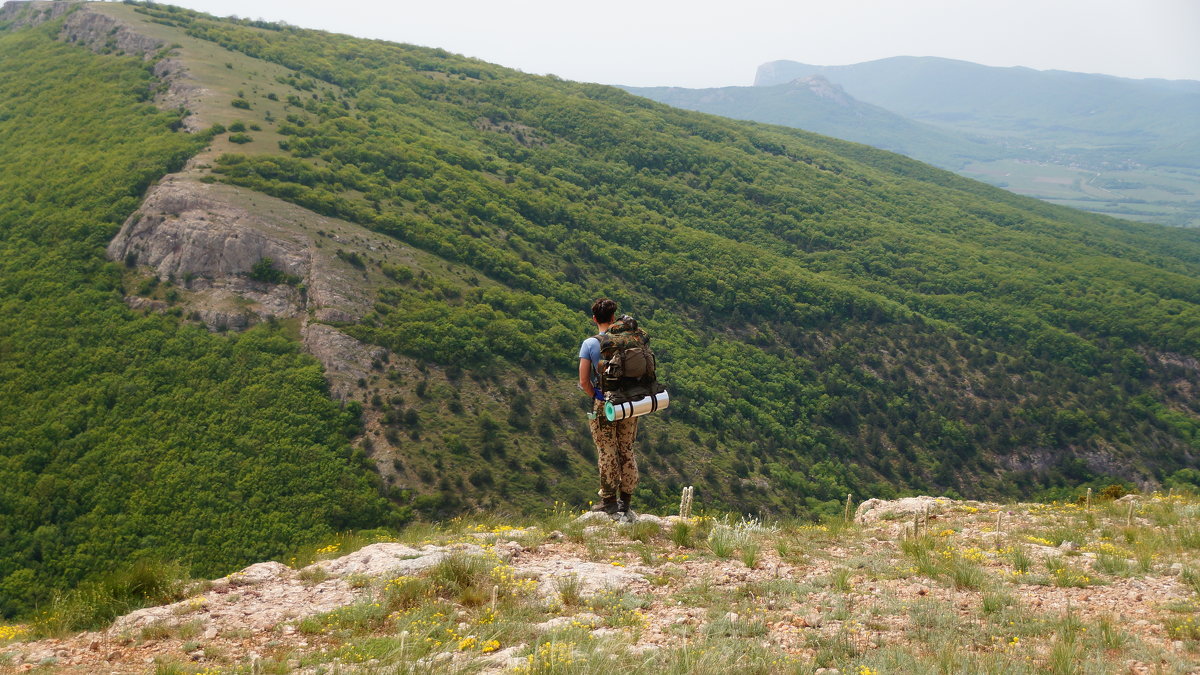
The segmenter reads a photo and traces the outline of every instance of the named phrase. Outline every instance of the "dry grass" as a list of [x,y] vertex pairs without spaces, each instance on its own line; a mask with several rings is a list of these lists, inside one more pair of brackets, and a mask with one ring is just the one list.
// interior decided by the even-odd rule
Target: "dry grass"
[[[699,672],[806,673],[824,667],[851,673],[920,672],[1068,673],[1079,672],[1189,672],[1200,669],[1200,554],[1193,539],[1200,501],[1192,497],[1141,497],[1130,520],[1128,504],[1099,503],[1090,511],[1071,504],[947,505],[921,536],[901,536],[902,517],[861,525],[841,522],[760,524],[735,518],[702,519],[658,525],[572,528],[563,513],[524,526],[490,517],[415,527],[389,537],[415,545],[469,543],[484,546],[485,554],[452,554],[422,572],[392,579],[346,579],[362,596],[361,602],[296,623],[308,647],[284,645],[262,665],[282,668],[289,659],[316,670],[370,663],[369,672],[470,672],[493,669],[527,673],[591,673],[622,663],[622,672],[662,674]],[[643,575],[646,583],[598,589],[577,573],[552,578],[542,596],[520,573],[521,566],[551,559],[617,565]],[[345,536],[313,551],[313,557],[335,556],[358,543]],[[510,564],[486,550],[508,540],[525,546]],[[226,644],[227,664],[239,664],[237,650],[265,636],[253,635]],[[160,631],[164,643],[202,642],[179,631]],[[996,513],[1004,509],[1003,531],[995,532]],[[190,672],[188,664],[174,664],[169,672]],[[316,553],[336,543],[339,550]]]

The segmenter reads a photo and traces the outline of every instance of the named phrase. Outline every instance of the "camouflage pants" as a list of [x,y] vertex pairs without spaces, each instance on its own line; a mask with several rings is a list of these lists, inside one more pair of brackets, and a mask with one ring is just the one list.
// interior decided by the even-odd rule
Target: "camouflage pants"
[[637,417],[613,422],[607,421],[604,411],[604,403],[597,401],[594,408],[596,416],[590,423],[591,433],[597,449],[600,486],[599,494],[602,499],[616,498],[618,486],[621,492],[632,493],[638,482],[638,470],[633,451],[633,446],[637,433],[638,421]]

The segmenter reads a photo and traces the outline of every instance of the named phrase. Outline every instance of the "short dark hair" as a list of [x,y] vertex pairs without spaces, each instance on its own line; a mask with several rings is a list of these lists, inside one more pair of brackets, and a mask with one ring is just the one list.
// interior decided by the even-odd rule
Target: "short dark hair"
[[612,299],[602,298],[595,301],[591,307],[592,314],[598,322],[602,323],[611,322],[617,308],[617,305]]

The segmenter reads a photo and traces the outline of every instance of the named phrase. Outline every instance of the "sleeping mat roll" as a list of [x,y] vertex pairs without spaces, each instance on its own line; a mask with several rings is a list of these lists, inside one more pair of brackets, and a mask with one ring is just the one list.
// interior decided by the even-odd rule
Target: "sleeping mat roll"
[[663,391],[653,396],[645,396],[641,399],[615,404],[606,401],[605,408],[605,414],[608,421],[615,421],[643,415],[667,408],[669,404],[669,396],[667,391]]

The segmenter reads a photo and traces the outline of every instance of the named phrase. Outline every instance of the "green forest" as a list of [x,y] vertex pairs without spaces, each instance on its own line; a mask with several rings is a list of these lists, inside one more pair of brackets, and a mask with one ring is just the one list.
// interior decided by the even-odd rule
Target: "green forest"
[[[0,613],[16,614],[124,558],[156,556],[186,560],[200,575],[228,571],[338,530],[394,524],[413,514],[435,518],[480,505],[525,511],[592,499],[594,456],[574,388],[576,349],[589,330],[586,310],[596,296],[610,295],[649,329],[673,407],[645,421],[637,444],[644,475],[635,499],[651,509],[677,502],[680,486],[694,484],[709,509],[820,516],[846,499],[932,493],[978,497],[1054,497],[1082,486],[1186,478],[1200,444],[1200,410],[1187,360],[1200,356],[1200,234],[1090,215],[1013,195],[887,152],[793,130],[672,109],[610,87],[528,75],[446,52],[138,3],[139,19],[287,69],[292,74],[232,98],[244,126],[189,135],[178,131],[181,113],[160,113],[148,101],[155,84],[145,62],[54,42],[56,24],[0,33],[0,381],[6,402],[0,416]],[[267,131],[283,138],[275,149],[221,155],[205,179],[247,188],[386,234],[445,262],[416,269],[349,251],[341,257],[356,268],[379,268],[389,280],[366,317],[337,328],[444,373],[444,385],[425,374],[405,398],[380,396],[375,380],[401,380],[386,362],[360,384],[363,407],[383,414],[397,456],[372,456],[357,406],[332,403],[320,368],[285,332],[266,323],[241,334],[213,335],[179,316],[127,310],[121,265],[104,261],[104,247],[152,182],[222,135],[239,148]],[[384,487],[373,465],[417,466],[418,484]],[[471,389],[505,400],[473,413],[461,401]],[[261,113],[269,101],[286,107],[283,117]],[[465,284],[446,272],[450,266],[471,271]]]
[[207,140],[175,132],[180,115],[158,112],[146,99],[155,82],[140,58],[102,56],[53,40],[55,25],[0,34],[0,340],[0,588],[0,616],[20,615],[48,602],[54,591],[141,557],[182,560],[197,574],[212,575],[283,553],[304,542],[350,528],[400,522],[401,514],[383,499],[348,440],[358,422],[329,400],[320,366],[291,340],[266,327],[234,337],[219,337],[170,316],[137,314],[122,303],[121,268],[104,260],[104,248],[152,181],[179,166]]

